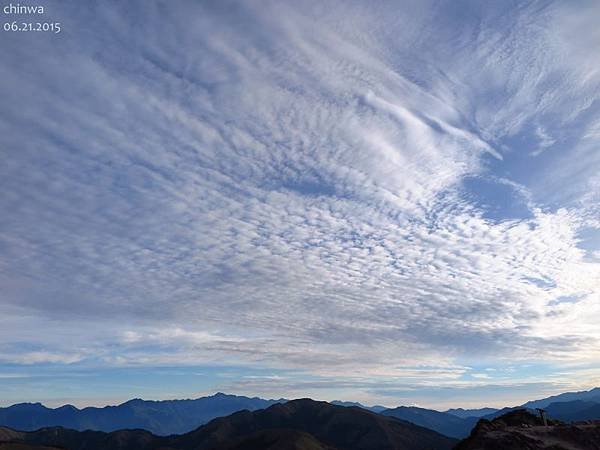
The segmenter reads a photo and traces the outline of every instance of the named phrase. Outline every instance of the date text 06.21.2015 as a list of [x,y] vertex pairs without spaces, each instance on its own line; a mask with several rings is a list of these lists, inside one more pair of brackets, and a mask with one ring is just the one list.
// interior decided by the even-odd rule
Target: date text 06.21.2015
[[61,25],[60,22],[27,22],[13,21],[11,22],[5,22],[3,25],[3,30],[9,32],[41,32],[60,33],[61,29]]

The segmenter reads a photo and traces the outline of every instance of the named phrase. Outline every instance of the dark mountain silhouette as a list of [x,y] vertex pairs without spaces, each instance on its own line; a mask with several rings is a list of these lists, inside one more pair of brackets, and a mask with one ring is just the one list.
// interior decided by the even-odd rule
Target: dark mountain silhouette
[[58,450],[58,447],[52,447],[21,442],[13,442],[15,441],[22,440],[23,434],[24,433],[2,427],[0,427],[0,450]]
[[102,408],[91,407],[79,409],[71,405],[67,405],[54,409],[46,407],[39,403],[23,403],[0,409],[0,425],[21,430],[30,431],[45,427],[58,426],[78,430],[94,430],[108,432],[126,428],[141,428],[160,435],[178,434],[188,432],[215,418],[227,415],[240,410],[257,410],[285,400],[268,400],[218,393],[212,396],[189,400],[150,401],[135,399],[116,406],[109,406]]
[[67,429],[60,427],[51,427],[29,432],[16,431],[5,428],[0,428],[0,440],[23,444],[56,447],[69,450],[89,450],[112,449],[117,450],[150,449],[161,448],[161,441],[167,438],[156,436],[144,430],[121,430],[108,433],[96,431],[80,431]]
[[600,421],[592,421],[573,424],[565,424],[558,421],[549,420],[549,426],[544,426],[540,418],[525,409],[519,409],[501,416],[491,421],[484,419],[479,421],[468,438],[462,441],[456,446],[455,450],[559,450],[600,450]]
[[283,404],[275,404],[266,409],[255,411],[241,411],[226,417],[216,419],[187,434],[168,436],[156,436],[144,430],[122,430],[109,433],[94,431],[78,431],[55,427],[31,432],[20,432],[0,427],[0,441],[9,441],[32,445],[41,445],[62,447],[68,450],[98,450],[102,449],[127,450],[247,450],[253,449],[292,450],[441,450],[450,449],[457,441],[428,429],[391,417],[387,417],[356,407],[344,407],[302,398]]
[[495,408],[483,407],[485,408],[472,409],[454,408],[443,412],[445,412],[461,418],[474,417],[483,417],[494,413],[499,410]]
[[563,421],[568,422],[600,419],[600,403],[590,402],[591,401],[574,400],[576,401],[564,402],[560,402],[552,403],[545,408],[548,416]]
[[368,406],[366,406],[360,403],[356,402],[351,402],[345,401],[335,400],[330,402],[331,404],[340,406],[349,407],[359,407],[376,413],[380,413],[388,408],[380,405]]
[[273,405],[267,409],[253,412],[243,411],[222,419],[216,419],[195,432],[191,433],[196,441],[206,442],[212,445],[219,444],[218,439],[224,434],[238,437],[246,435],[256,430],[273,429],[292,429],[309,433],[319,441],[331,446],[342,449],[358,448],[363,449],[450,448],[454,440],[435,432],[404,421],[376,414],[357,407],[343,407],[323,402],[317,402],[307,399],[301,399],[282,404]]
[[336,450],[335,448],[320,442],[310,434],[294,430],[284,430],[276,429],[274,430],[265,430],[259,431],[235,440],[224,448],[224,450],[255,450],[259,449],[264,450]]
[[402,407],[384,410],[381,414],[394,417],[431,429],[448,436],[458,438],[463,438],[469,435],[470,432],[477,422],[478,418],[474,417],[461,418],[448,413],[416,407]]
[[[516,406],[512,407],[505,407],[498,410],[490,414],[486,415],[480,418],[483,419],[492,420],[496,418],[507,414],[514,411],[524,409],[522,406]],[[533,411],[535,410],[530,410]]]
[[63,450],[57,447],[51,447],[39,445],[26,444],[20,443],[13,443],[7,442],[9,443],[0,443],[0,450]]

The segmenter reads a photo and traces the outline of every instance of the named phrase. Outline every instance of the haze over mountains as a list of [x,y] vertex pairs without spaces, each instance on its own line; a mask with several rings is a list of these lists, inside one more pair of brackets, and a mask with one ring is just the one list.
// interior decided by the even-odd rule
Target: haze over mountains
[[340,406],[351,407],[353,406],[362,408],[373,412],[380,413],[388,408],[384,406],[379,405],[369,406],[364,405],[358,402],[342,401],[338,400],[334,400],[329,403]]
[[445,412],[461,418],[474,417],[481,417],[492,414],[498,410],[495,408],[484,407],[484,408],[473,409],[453,408],[446,411]]

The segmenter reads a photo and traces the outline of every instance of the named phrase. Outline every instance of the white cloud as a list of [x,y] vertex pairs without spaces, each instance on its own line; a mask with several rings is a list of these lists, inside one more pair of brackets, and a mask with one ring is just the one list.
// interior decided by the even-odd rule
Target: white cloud
[[76,354],[65,354],[53,352],[38,351],[34,352],[28,352],[17,355],[0,355],[0,360],[4,360],[6,362],[29,365],[44,363],[51,363],[72,364],[82,360],[82,355]]
[[[597,79],[571,62],[564,36],[554,39],[549,23],[560,21],[559,9],[531,5],[501,13],[497,6],[473,7],[473,18],[443,19],[454,6],[343,5],[343,19],[311,2],[306,5],[233,6],[226,12],[215,5],[191,4],[170,9],[168,17],[132,6],[146,25],[132,29],[121,7],[98,7],[88,35],[56,41],[11,36],[2,50],[3,110],[2,146],[7,164],[0,170],[4,185],[0,234],[2,301],[0,351],[4,360],[19,364],[46,363],[162,364],[237,363],[306,371],[312,375],[335,378],[342,369],[347,376],[412,379],[435,361],[430,382],[457,381],[466,372],[462,363],[471,359],[573,361],[597,361],[599,266],[577,248],[576,231],[598,218],[594,191],[599,163],[593,140]],[[493,178],[513,187],[526,199],[533,218],[490,222],[479,208],[460,196],[460,182],[468,175]],[[546,163],[523,169],[517,157],[531,153],[513,142],[522,133],[538,138]],[[580,130],[588,132],[558,157],[552,152]],[[77,24],[88,13],[63,5],[61,12]],[[170,23],[173,35],[156,37],[155,23]],[[19,70],[24,61],[35,61],[45,71]],[[556,303],[557,297],[581,297],[577,303]]]

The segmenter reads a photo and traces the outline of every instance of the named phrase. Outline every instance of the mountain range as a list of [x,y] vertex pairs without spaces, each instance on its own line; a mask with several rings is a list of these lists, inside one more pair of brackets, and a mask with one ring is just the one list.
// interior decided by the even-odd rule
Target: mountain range
[[[81,409],[68,405],[53,409],[37,403],[23,403],[0,409],[0,425],[24,431],[32,431],[44,427],[59,426],[75,430],[90,430],[110,432],[127,428],[146,430],[157,436],[187,433],[212,420],[242,410],[254,411],[288,401],[284,399],[270,400],[218,393],[212,396],[189,400],[150,401],[135,399],[116,406],[97,408],[90,407]],[[567,422],[600,419],[600,387],[589,391],[573,392],[528,402],[520,406],[500,409],[486,408],[472,410],[464,409],[453,409],[445,412],[411,406],[402,406],[394,408],[386,408],[382,406],[367,406],[354,402],[334,401],[330,403],[341,407],[356,408],[403,420],[453,438],[461,439],[467,437],[480,418],[490,420],[520,408],[527,408],[534,412],[536,407],[544,407],[549,417]]]
[[[479,419],[493,420],[498,417],[512,412],[516,410],[525,409],[535,413],[536,408],[545,408],[548,417],[567,422],[571,422],[600,419],[600,388],[595,388],[589,391],[572,392],[528,402],[523,405],[499,409],[489,408],[483,408],[475,410],[450,410],[443,412],[415,407],[401,407],[384,410],[381,414],[393,416],[436,431],[445,435],[457,438],[467,437]],[[472,411],[474,416],[468,416]]]
[[467,437],[479,419],[476,417],[467,417],[463,418],[444,412],[415,407],[406,407],[402,406],[397,408],[383,410],[381,414],[394,417],[431,429],[448,436],[461,439]]
[[111,432],[69,430],[61,427],[44,428],[31,432],[16,431],[8,428],[0,428],[0,442],[8,442],[22,450],[40,450],[40,446],[64,448],[70,450],[159,450],[250,450],[254,449],[275,450],[450,450],[458,441],[433,431],[392,417],[388,417],[357,407],[346,407],[305,399],[277,403],[263,410],[253,411],[244,410],[225,417],[215,419],[191,432],[182,435],[158,436],[144,430],[123,430]]
[[116,406],[107,406],[102,408],[90,407],[79,409],[71,405],[65,405],[54,409],[46,407],[39,403],[23,403],[0,409],[0,425],[26,431],[31,431],[44,427],[59,426],[76,430],[92,430],[108,432],[126,428],[137,428],[144,429],[158,435],[179,434],[188,432],[217,417],[225,416],[241,410],[252,411],[265,408],[276,403],[288,401],[283,399],[270,400],[218,393],[214,395],[191,400],[150,401],[138,399],[134,399]]
[[568,392],[538,400],[530,401],[522,405],[525,408],[533,409],[538,408],[545,408],[554,403],[562,403],[581,400],[582,401],[587,401],[596,403],[600,403],[600,387],[596,387],[588,391]]
[[[224,417],[215,419],[191,432],[181,435],[157,436],[147,431],[137,429],[121,430],[108,433],[96,431],[78,431],[55,426],[27,433],[0,426],[0,450],[250,450],[450,450],[600,450],[600,420],[567,424],[550,418],[546,426],[537,415],[524,408],[513,410],[491,420],[480,418],[468,437],[460,442],[435,432],[395,418],[375,413],[356,406],[340,406],[308,399],[301,399],[273,405],[265,409],[251,412],[246,410]],[[556,402],[552,404],[577,402],[573,400],[569,402]]]
[[513,410],[492,420],[480,419],[468,437],[460,442],[401,420],[371,412],[356,406],[345,407],[301,398],[284,404],[275,404],[264,410],[238,412],[226,417],[216,419],[193,431],[182,435],[157,436],[144,430],[122,430],[109,433],[94,431],[77,431],[59,427],[45,428],[31,432],[17,431],[0,426],[0,450],[249,450],[450,450],[577,450],[600,450],[600,420],[567,424],[551,419],[546,424],[536,415],[524,408]]
[[380,413],[388,408],[384,406],[378,405],[371,406],[367,406],[357,402],[351,402],[345,401],[336,400],[329,402],[332,404],[340,406],[351,407],[357,407],[365,409],[376,413]]

